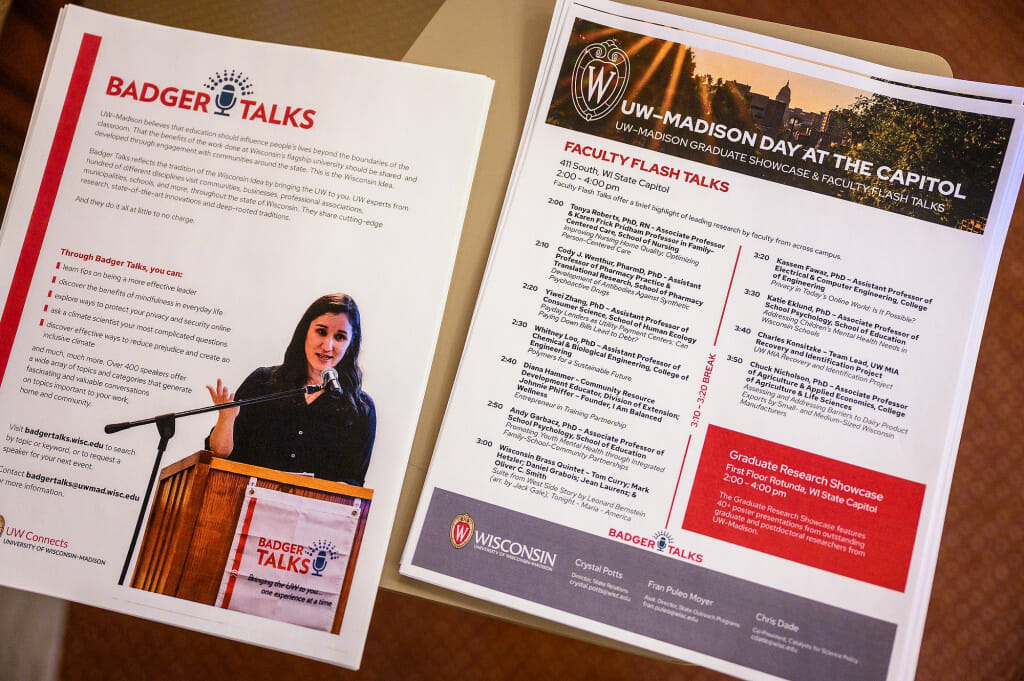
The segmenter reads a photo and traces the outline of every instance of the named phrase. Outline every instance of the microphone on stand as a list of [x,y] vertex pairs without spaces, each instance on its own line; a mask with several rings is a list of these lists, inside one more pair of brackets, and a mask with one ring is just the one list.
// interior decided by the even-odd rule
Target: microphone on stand
[[322,371],[321,376],[323,384],[323,390],[327,391],[333,398],[340,398],[343,392],[339,382],[337,370],[333,368],[327,368]]

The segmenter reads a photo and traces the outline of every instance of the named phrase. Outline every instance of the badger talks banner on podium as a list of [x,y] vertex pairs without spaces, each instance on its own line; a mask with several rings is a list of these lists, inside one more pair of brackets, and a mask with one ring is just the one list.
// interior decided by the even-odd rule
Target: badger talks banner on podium
[[326,631],[331,630],[358,525],[360,505],[348,506],[257,487],[254,480],[248,489],[239,515],[234,538],[216,603],[220,607]]

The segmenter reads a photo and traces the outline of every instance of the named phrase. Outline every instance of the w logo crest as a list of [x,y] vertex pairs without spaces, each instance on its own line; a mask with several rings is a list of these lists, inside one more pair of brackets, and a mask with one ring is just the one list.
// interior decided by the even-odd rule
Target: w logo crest
[[603,42],[589,45],[578,56],[572,74],[572,99],[575,110],[586,122],[597,120],[609,114],[619,102],[624,94],[629,78],[629,58],[612,40]]
[[473,533],[475,524],[472,518],[467,514],[460,514],[454,518],[451,524],[449,538],[451,543],[454,548],[460,549],[466,546],[471,540]]

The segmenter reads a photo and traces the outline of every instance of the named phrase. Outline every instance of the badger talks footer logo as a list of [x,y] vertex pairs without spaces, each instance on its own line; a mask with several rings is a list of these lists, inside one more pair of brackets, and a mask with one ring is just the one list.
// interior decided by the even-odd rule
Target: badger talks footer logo
[[573,105],[578,114],[588,122],[597,120],[609,114],[622,98],[629,80],[630,69],[629,58],[611,39],[600,43],[592,43],[582,50],[577,59],[573,69],[571,87]]
[[473,535],[475,524],[471,516],[467,514],[460,514],[454,518],[450,526],[449,537],[450,542],[454,548],[460,549],[468,545]]

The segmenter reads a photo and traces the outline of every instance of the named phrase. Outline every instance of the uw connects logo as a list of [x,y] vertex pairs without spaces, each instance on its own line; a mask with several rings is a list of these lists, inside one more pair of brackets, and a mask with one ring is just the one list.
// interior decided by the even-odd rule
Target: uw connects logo
[[266,102],[253,98],[254,88],[248,77],[236,69],[215,72],[203,85],[204,90],[128,79],[113,74],[109,77],[105,94],[123,99],[129,99],[142,103],[153,103],[167,107],[231,117],[236,111],[243,120],[307,129],[313,128],[316,110],[308,107]]
[[572,102],[577,113],[588,122],[597,120],[606,116],[615,108],[624,95],[630,77],[630,63],[627,54],[617,46],[612,39],[603,42],[590,44],[580,52],[573,69],[571,84]]

